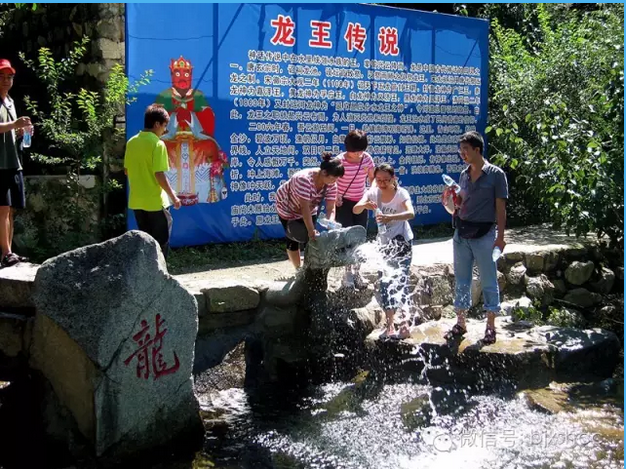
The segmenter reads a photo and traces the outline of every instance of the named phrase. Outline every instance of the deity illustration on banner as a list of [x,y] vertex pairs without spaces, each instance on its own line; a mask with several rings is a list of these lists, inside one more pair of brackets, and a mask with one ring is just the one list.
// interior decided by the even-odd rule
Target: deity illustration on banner
[[223,172],[228,165],[227,155],[221,149],[214,137],[215,127],[215,115],[203,93],[197,89],[192,89],[192,63],[181,56],[177,60],[172,59],[170,65],[172,87],[159,94],[156,99],[156,104],[162,105],[168,112],[170,116],[168,131],[162,138],[167,146],[170,163],[170,171],[166,174],[183,205],[189,206],[201,203],[214,203],[225,199],[228,194]]

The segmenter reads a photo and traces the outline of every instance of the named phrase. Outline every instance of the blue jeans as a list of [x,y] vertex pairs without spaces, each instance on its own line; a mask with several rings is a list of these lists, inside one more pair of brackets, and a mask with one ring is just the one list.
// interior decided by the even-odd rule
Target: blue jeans
[[471,296],[471,288],[473,264],[475,260],[478,267],[484,299],[484,310],[496,313],[500,311],[499,289],[497,279],[497,265],[492,259],[493,246],[496,238],[495,225],[487,234],[480,238],[474,239],[467,239],[461,238],[456,229],[453,238],[453,248],[455,283],[455,298],[454,305],[457,309],[466,310],[472,306]]

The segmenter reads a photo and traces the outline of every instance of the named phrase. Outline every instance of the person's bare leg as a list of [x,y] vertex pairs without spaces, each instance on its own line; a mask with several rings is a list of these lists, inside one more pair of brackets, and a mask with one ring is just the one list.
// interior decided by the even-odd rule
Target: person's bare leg
[[467,329],[466,324],[466,310],[458,309],[458,307],[456,311],[457,319],[456,323],[444,336],[444,340],[450,340],[456,337],[462,336]]
[[15,209],[11,208],[9,211],[9,228],[8,233],[9,249],[11,252],[12,248],[12,244],[14,232],[14,219]]
[[11,250],[12,226],[10,219],[11,208],[8,206],[0,206],[0,239],[1,257],[4,258]]
[[300,253],[299,249],[298,251],[287,250],[288,257],[289,259],[296,269],[300,268],[301,264]]
[[490,345],[496,342],[495,319],[496,314],[491,311],[487,311],[487,327],[486,325],[485,335],[482,342],[486,345]]
[[386,317],[386,331],[385,331],[388,336],[395,334],[395,328],[394,321],[395,311],[394,309],[390,309],[385,311]]
[[456,313],[457,315],[457,324],[464,329],[466,329],[466,310],[463,310],[457,309]]
[[400,339],[405,339],[410,337],[411,335],[408,323],[407,321],[403,321],[398,330],[397,334]]
[[351,266],[351,270],[353,275],[355,287],[360,290],[366,288],[367,284],[360,272],[360,264],[355,264]]

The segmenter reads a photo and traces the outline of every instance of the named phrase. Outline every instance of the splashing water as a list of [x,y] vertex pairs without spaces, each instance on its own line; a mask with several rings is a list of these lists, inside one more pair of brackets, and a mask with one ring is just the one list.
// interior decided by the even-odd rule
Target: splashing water
[[[215,454],[216,467],[277,468],[330,468],[415,469],[449,467],[478,468],[614,468],[623,467],[623,411],[612,407],[598,407],[592,410],[580,410],[549,415],[531,410],[523,399],[491,395],[473,395],[463,388],[435,388],[426,385],[406,384],[384,385],[371,396],[352,384],[334,383],[315,387],[294,402],[266,397],[263,406],[248,397],[243,390],[224,392],[213,402],[229,409],[232,434],[222,445],[229,447],[228,467],[219,455],[223,447]],[[241,464],[242,458],[256,464]]]
[[409,281],[410,271],[410,265],[401,265],[408,263],[409,259],[402,251],[400,245],[382,243],[378,240],[365,243],[356,248],[354,256],[359,261],[362,271],[378,272],[380,283],[386,285],[386,293],[391,304],[398,305],[395,321],[399,322],[408,320],[411,325],[413,321],[410,312],[412,304],[411,298],[414,292],[410,291]]

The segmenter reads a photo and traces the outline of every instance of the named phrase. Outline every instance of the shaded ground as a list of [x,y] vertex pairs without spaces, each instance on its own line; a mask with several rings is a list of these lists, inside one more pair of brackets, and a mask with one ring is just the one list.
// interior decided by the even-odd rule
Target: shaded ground
[[[183,259],[178,259],[175,267],[171,270],[177,279],[186,286],[191,286],[197,283],[218,282],[228,279],[235,279],[251,283],[287,279],[293,277],[294,269],[286,259],[282,242],[272,242],[271,247],[267,253],[267,257],[249,261],[245,264],[233,265],[233,262],[224,261],[221,265],[206,266],[199,265],[186,268],[178,262]],[[595,238],[580,239],[555,231],[545,225],[510,229],[506,231],[505,238],[508,243],[504,252],[529,252],[550,249],[559,249],[578,245],[584,241],[591,241]],[[441,264],[452,265],[452,240],[451,236],[415,240],[413,247],[413,265],[426,266]],[[255,257],[260,253],[254,253]]]

